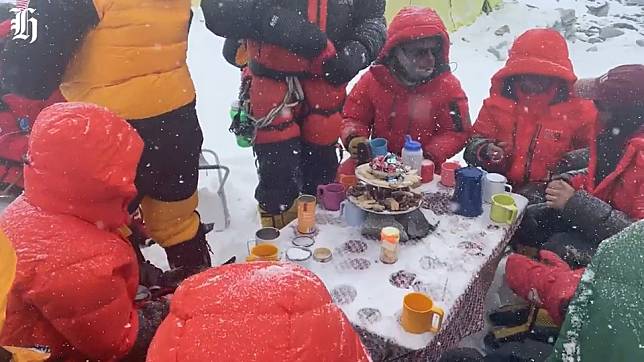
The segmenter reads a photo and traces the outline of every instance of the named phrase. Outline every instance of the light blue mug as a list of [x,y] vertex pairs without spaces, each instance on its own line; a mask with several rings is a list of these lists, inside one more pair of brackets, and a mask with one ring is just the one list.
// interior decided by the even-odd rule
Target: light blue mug
[[349,201],[345,199],[341,204],[341,216],[349,226],[355,227],[359,227],[363,225],[365,221],[366,216],[364,211]]
[[387,154],[388,152],[388,141],[384,138],[376,138],[369,141],[372,152],[372,155],[374,158],[379,156],[383,156]]

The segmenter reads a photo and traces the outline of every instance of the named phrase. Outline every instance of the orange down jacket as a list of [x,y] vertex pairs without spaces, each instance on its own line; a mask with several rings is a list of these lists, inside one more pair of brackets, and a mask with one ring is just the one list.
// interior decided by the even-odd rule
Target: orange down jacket
[[135,194],[134,178],[143,143],[134,129],[127,123],[102,107],[79,103],[59,103],[44,109],[36,119],[29,143],[28,165],[24,168],[25,192],[7,208],[0,218],[0,226],[14,245],[18,258],[16,277],[9,296],[6,321],[0,337],[0,345],[34,346],[43,345],[50,347],[53,360],[76,361],[94,360],[111,361],[124,356],[134,344],[138,329],[138,316],[133,304],[139,277],[136,257],[129,243],[112,230],[128,221],[126,207]]
[[321,280],[305,268],[289,263],[256,262],[252,263],[229,265],[208,270],[185,281],[177,290],[173,298],[170,313],[158,329],[148,352],[147,362],[183,361],[306,362],[367,362],[369,358],[358,336],[339,307],[335,305]]

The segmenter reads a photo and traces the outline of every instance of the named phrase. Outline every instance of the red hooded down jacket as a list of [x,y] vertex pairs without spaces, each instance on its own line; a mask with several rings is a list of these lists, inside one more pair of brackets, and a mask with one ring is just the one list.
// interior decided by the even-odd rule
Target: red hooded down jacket
[[[449,37],[441,18],[430,8],[405,7],[396,15],[389,26],[387,40],[377,60],[378,64],[372,66],[353,88],[344,106],[343,113],[342,139],[347,147],[350,138],[357,136],[387,138],[390,152],[400,153],[404,145],[404,137],[407,133],[423,145],[425,157],[434,161],[438,166],[461,150],[469,137],[471,128],[467,100],[459,82],[449,69]],[[400,83],[384,63],[396,46],[404,42],[427,37],[439,37],[442,41],[442,53],[437,61],[437,69],[443,68],[442,72],[426,83],[410,88]]]
[[333,302],[325,286],[314,274],[300,266],[290,263],[255,262],[231,265],[210,269],[188,279],[179,287],[173,297],[169,315],[160,326],[148,351],[148,362],[228,361],[261,362],[309,362],[326,361],[349,362],[370,361],[360,340],[343,313]]
[[[489,170],[504,173],[515,186],[523,185],[528,182],[545,182],[564,153],[589,145],[592,139],[597,113],[592,101],[575,98],[572,94],[573,84],[576,79],[569,57],[566,41],[558,32],[548,29],[534,29],[526,32],[517,38],[510,51],[506,65],[493,76],[490,97],[485,100],[474,127],[474,139],[467,148],[466,159],[470,162],[476,164],[475,158],[480,165]],[[509,77],[522,74],[532,74],[559,78],[562,81],[550,90],[550,98],[530,101],[520,96],[520,90],[513,89],[509,83]],[[479,153],[486,142],[480,142],[480,138],[490,141],[508,142],[507,157],[504,169],[496,170],[494,166],[481,160]],[[474,143],[476,149],[469,150]],[[473,157],[467,157],[471,152]]]
[[133,304],[139,277],[136,257],[129,243],[111,230],[126,223],[128,216],[126,207],[135,194],[134,180],[138,161],[144,144],[132,126],[102,107],[78,103],[58,103],[43,110],[36,120],[29,142],[29,165],[25,166],[25,193],[13,202],[0,217],[0,224],[15,247],[18,257],[17,274],[9,298],[6,322],[0,338],[0,344],[25,346],[44,345],[52,348],[52,358],[66,361],[97,360],[109,361],[124,356],[134,344],[138,329],[138,316]]
[[644,219],[644,131],[640,131],[628,141],[624,153],[614,171],[608,175],[597,185],[595,179],[597,160],[599,156],[595,145],[590,147],[590,157],[588,173],[579,175],[571,179],[571,183],[574,188],[585,190],[594,196],[608,203],[614,208],[619,210],[636,220]]

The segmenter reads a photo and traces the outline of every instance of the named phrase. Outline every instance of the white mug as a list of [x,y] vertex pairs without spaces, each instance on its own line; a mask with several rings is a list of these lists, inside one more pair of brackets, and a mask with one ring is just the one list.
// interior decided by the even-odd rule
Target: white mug
[[491,197],[496,194],[503,193],[512,193],[512,186],[507,183],[507,178],[501,174],[495,173],[487,173],[483,178],[482,189],[483,201],[487,203],[491,203]]

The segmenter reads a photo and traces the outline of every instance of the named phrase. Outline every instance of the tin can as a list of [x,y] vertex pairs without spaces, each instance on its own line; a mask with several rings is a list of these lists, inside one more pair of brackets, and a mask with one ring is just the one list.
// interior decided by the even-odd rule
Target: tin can
[[315,221],[316,197],[311,195],[301,195],[297,200],[298,220],[297,231],[302,234],[311,234],[315,232]]

